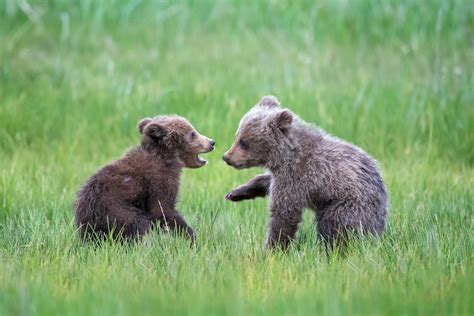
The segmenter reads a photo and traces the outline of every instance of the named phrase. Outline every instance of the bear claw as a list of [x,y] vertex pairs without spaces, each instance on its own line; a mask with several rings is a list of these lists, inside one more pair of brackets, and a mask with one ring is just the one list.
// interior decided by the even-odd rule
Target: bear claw
[[239,201],[239,197],[232,191],[228,193],[227,194],[225,197],[227,200],[232,201]]

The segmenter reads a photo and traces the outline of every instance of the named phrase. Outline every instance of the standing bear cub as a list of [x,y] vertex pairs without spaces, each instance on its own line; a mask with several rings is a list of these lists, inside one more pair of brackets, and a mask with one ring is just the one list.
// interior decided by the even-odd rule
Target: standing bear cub
[[187,120],[178,116],[162,116],[152,119],[147,117],[139,122],[138,129],[142,136],[141,145],[131,150],[122,158],[106,166],[93,175],[79,191],[75,203],[75,217],[81,239],[88,239],[97,237],[102,238],[109,234],[125,239],[130,239],[146,234],[156,222],[163,228],[185,234],[193,242],[195,238],[195,233],[180,214],[176,208],[180,174],[183,167],[199,168],[207,163],[197,155],[212,151],[216,142],[199,134]]
[[318,234],[329,244],[344,240],[348,232],[379,235],[383,234],[387,213],[387,196],[385,187],[376,163],[369,155],[354,145],[331,136],[320,129],[308,125],[287,109],[280,108],[278,100],[272,96],[266,96],[242,118],[236,136],[236,141],[223,156],[224,162],[238,169],[257,167],[267,168],[269,172],[255,177],[247,183],[236,188],[227,194],[226,199],[233,201],[237,201],[270,195],[270,217],[266,245],[271,248],[278,246],[285,248],[294,237],[302,217],[303,208],[310,208],[315,212]]

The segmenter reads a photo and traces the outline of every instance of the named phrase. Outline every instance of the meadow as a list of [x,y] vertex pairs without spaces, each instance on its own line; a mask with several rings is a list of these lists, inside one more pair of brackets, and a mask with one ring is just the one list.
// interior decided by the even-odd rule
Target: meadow
[[[253,315],[325,314],[330,315],[474,315],[473,215],[474,193],[474,6],[471,0],[329,1],[132,1],[0,0],[0,315],[128,315],[132,314]],[[368,239],[353,241],[345,256],[325,251],[314,230],[312,214],[307,211],[297,239],[287,253],[266,251],[263,247],[267,217],[267,202],[263,199],[233,204],[224,200],[226,192],[262,170],[237,171],[224,164],[220,156],[231,144],[241,116],[264,95],[273,94],[303,119],[362,147],[379,160],[390,195],[390,214],[386,233],[381,240]],[[96,248],[78,241],[72,208],[75,192],[93,172],[140,142],[136,124],[141,118],[172,112],[187,117],[199,131],[217,141],[217,149],[206,156],[210,163],[202,169],[184,171],[178,207],[198,234],[199,249],[192,249],[184,239],[153,231],[142,242],[126,245],[109,241]]]

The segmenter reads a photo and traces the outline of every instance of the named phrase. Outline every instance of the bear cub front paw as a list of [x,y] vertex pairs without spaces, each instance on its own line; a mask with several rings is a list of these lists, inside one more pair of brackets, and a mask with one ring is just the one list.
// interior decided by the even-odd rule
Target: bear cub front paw
[[230,201],[237,202],[245,199],[245,196],[237,189],[230,191],[225,197],[226,199]]

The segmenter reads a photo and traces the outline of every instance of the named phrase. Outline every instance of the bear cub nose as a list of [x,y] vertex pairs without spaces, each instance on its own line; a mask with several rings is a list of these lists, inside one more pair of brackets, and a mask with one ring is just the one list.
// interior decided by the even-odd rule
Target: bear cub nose
[[216,143],[214,140],[210,140],[210,142],[211,146],[215,146],[215,142]]

